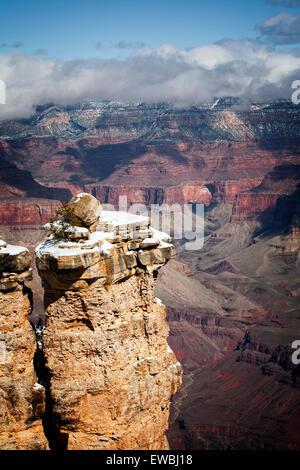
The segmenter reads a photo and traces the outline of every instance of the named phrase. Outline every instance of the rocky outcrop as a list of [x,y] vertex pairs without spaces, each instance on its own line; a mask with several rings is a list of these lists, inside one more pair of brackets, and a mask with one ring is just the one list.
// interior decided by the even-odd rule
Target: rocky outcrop
[[27,318],[31,311],[30,296],[30,291],[24,286],[24,282],[32,278],[31,259],[28,249],[18,246],[8,245],[1,239],[0,244],[0,374],[0,450],[25,450],[48,449],[47,441],[43,432],[42,419],[44,411],[45,388],[39,384],[34,368],[34,357],[36,349],[36,343],[35,334]]
[[[54,240],[53,235],[36,249],[36,262],[45,290],[45,303],[46,325],[43,337],[43,346],[50,383],[51,408],[55,420],[54,441],[59,449],[168,449],[165,432],[168,427],[170,399],[180,385],[182,368],[166,341],[168,330],[165,320],[166,310],[154,293],[154,279],[158,270],[174,255],[174,248],[167,235],[152,229],[148,217],[134,216],[126,213],[102,211],[99,204],[91,195],[81,194],[71,201],[72,207],[85,223],[85,227],[64,228],[65,239]],[[95,224],[90,207],[97,213],[97,226],[95,231]],[[61,220],[55,222],[56,226],[65,223]],[[84,199],[84,203],[79,212],[79,206]]]

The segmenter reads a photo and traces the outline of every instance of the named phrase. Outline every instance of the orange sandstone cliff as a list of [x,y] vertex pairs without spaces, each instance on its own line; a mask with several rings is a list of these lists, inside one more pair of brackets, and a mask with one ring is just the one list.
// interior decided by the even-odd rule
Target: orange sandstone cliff
[[34,367],[34,357],[36,349],[36,343],[35,334],[27,318],[31,311],[30,296],[30,290],[24,286],[24,282],[32,278],[31,260],[28,250],[20,246],[8,245],[0,239],[0,399],[0,450],[43,450],[49,447],[43,431],[42,418],[44,413],[45,389],[38,382]]
[[62,219],[45,226],[53,232],[36,250],[36,261],[45,291],[45,303],[46,325],[43,337],[43,347],[48,377],[48,407],[53,418],[49,433],[53,448],[66,449],[149,449],[153,450],[169,448],[165,433],[168,427],[169,409],[172,396],[181,384],[182,368],[166,341],[169,332],[165,319],[167,310],[155,296],[154,285],[158,270],[176,253],[167,235],[151,228],[149,218],[121,212],[104,211],[98,200],[83,192],[68,203],[81,226],[72,226]]

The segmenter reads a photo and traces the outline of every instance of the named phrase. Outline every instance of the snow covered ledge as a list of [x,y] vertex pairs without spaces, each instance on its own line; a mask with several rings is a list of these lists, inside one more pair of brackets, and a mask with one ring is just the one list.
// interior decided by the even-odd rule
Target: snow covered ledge
[[104,211],[100,202],[90,194],[83,193],[73,198],[69,203],[82,226],[72,226],[61,219],[46,225],[44,229],[48,230],[54,227],[62,236],[58,239],[51,233],[47,240],[40,244],[36,249],[36,263],[40,276],[53,289],[66,290],[77,290],[89,287],[93,282],[101,280],[101,285],[112,284],[132,276],[146,271],[151,272],[158,270],[171,258],[175,257],[175,250],[168,235],[152,228],[148,217],[133,215],[126,212]]
[[20,246],[7,244],[4,240],[0,240],[0,291],[4,292],[13,290],[17,288],[19,284],[23,284],[27,280],[31,280],[32,276],[31,259],[30,254],[27,248]]

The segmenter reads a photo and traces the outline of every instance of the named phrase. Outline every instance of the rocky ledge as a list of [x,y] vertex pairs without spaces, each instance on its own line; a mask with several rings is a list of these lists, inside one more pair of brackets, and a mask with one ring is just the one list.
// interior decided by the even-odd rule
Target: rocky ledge
[[181,384],[182,368],[166,341],[169,332],[165,319],[167,310],[155,296],[154,284],[157,271],[176,253],[167,235],[152,228],[148,217],[134,215],[122,212],[105,211],[98,200],[85,192],[71,199],[67,207],[69,218],[63,216],[45,226],[51,236],[36,249],[36,263],[45,289],[45,303],[46,325],[43,337],[43,347],[49,378],[49,398],[54,419],[52,432],[53,446],[62,449],[169,449],[165,433],[168,427],[169,409],[172,396]]
[[10,291],[16,288],[25,281],[32,279],[31,259],[29,251],[24,247],[7,244],[4,240],[0,240],[0,292]]
[[151,227],[149,217],[134,215],[126,212],[102,211],[94,221],[87,227],[89,223],[88,214],[91,210],[88,201],[98,201],[91,195],[84,193],[71,199],[70,206],[75,201],[85,201],[86,214],[82,213],[75,204],[75,216],[81,215],[82,226],[64,226],[61,220],[44,225],[45,229],[50,230],[52,226],[59,231],[63,230],[64,236],[57,240],[52,233],[48,239],[36,248],[36,262],[40,275],[52,288],[76,290],[87,287],[97,279],[101,285],[112,284],[128,277],[145,272],[152,273],[164,265],[167,261],[175,256],[175,250],[168,235]]

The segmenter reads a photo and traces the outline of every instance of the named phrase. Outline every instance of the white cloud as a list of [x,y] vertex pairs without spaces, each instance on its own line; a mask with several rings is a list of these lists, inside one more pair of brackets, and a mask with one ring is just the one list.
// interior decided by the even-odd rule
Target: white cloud
[[260,31],[263,36],[269,41],[275,44],[296,44],[300,42],[300,15],[293,15],[287,12],[281,12],[277,15],[269,18],[262,23],[256,26],[256,29]]
[[182,50],[170,44],[165,44],[154,50],[148,46],[137,51],[125,60],[109,59],[99,59],[68,61],[56,61],[52,59],[30,56],[17,53],[8,55],[0,53],[0,79],[5,81],[7,90],[6,105],[0,105],[0,119],[31,116],[35,106],[52,102],[63,105],[72,104],[85,99],[114,99],[124,101],[169,101],[179,105],[187,105],[204,100],[222,96],[238,96],[244,101],[265,100],[291,96],[291,83],[300,77],[300,58],[299,49],[295,48],[290,51],[277,51],[260,42],[247,40],[243,41],[223,40],[213,44]]
[[124,40],[121,40],[115,44],[114,45],[115,48],[120,49],[136,49],[144,47],[146,45],[142,42],[132,42]]

